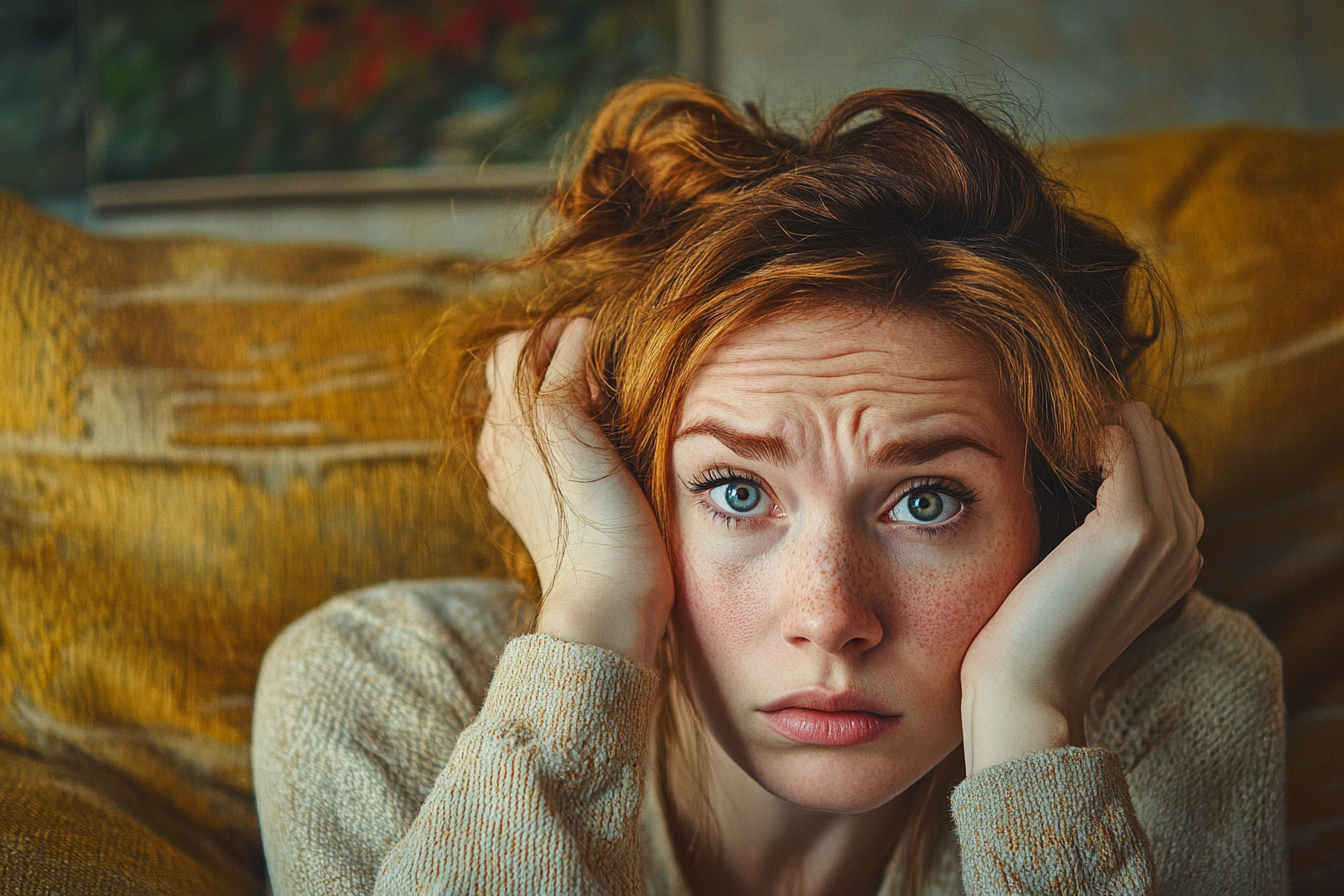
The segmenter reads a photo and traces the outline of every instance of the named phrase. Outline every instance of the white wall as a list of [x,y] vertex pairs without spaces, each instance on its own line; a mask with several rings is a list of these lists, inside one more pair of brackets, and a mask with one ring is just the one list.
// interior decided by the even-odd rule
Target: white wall
[[808,118],[848,92],[874,86],[926,87],[985,96],[1005,85],[1028,112],[1040,111],[1042,137],[1078,137],[1233,120],[1302,128],[1344,126],[1344,4],[1336,0],[722,0],[720,77],[726,92],[737,98],[765,98],[769,108]]

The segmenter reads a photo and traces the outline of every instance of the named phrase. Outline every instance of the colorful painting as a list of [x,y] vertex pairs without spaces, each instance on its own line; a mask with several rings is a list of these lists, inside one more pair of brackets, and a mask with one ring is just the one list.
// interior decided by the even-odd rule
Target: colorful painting
[[94,180],[105,183],[161,178],[304,171],[551,161],[563,136],[576,128],[605,92],[632,78],[678,70],[678,0],[93,0],[92,67],[95,92],[90,151]]

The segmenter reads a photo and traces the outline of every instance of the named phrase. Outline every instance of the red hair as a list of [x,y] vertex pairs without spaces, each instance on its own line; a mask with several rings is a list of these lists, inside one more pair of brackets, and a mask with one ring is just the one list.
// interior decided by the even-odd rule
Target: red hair
[[[579,143],[582,155],[549,204],[557,226],[531,253],[503,267],[540,276],[510,301],[476,304],[451,310],[420,360],[433,392],[449,396],[457,443],[468,457],[487,402],[481,366],[495,340],[507,330],[534,329],[557,317],[592,317],[590,371],[598,386],[598,421],[644,490],[666,534],[671,516],[670,449],[683,397],[702,361],[723,338],[768,316],[840,304],[883,312],[916,311],[935,316],[982,344],[997,364],[1006,394],[1028,436],[1045,552],[1076,526],[1090,499],[1100,431],[1113,404],[1127,397],[1129,377],[1141,352],[1155,340],[1169,307],[1160,283],[1114,226],[1083,213],[1023,147],[948,95],[908,90],[868,90],[837,103],[808,140],[777,130],[751,105],[742,112],[709,90],[676,79],[628,85],[609,96]],[[955,754],[908,796],[924,808],[911,833],[912,874],[916,878],[946,826],[944,792],[957,772]],[[519,388],[535,397],[534,362],[526,351],[519,365]],[[668,711],[665,737],[675,739]]]

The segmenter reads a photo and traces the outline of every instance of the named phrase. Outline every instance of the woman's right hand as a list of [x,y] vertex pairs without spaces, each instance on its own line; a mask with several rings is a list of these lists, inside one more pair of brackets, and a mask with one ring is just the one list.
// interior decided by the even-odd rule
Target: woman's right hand
[[652,665],[667,624],[675,589],[665,546],[646,497],[593,418],[591,390],[585,368],[586,346],[592,322],[585,318],[553,321],[543,332],[538,362],[542,388],[535,406],[535,437],[546,441],[550,475],[524,414],[516,387],[517,362],[530,332],[513,332],[498,340],[486,365],[486,380],[491,396],[476,454],[487,483],[490,502],[516,530],[536,565],[543,593],[536,631],[573,642],[591,644],[618,652],[634,662]]

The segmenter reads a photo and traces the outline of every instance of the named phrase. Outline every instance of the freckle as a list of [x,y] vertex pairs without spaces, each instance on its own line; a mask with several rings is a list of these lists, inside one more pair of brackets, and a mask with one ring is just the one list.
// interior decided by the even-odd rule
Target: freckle
[[680,614],[693,630],[708,635],[709,641],[724,646],[738,646],[750,644],[761,627],[761,619],[770,612],[771,597],[766,590],[767,577],[753,564],[744,569],[738,565],[700,559],[695,576],[695,600],[682,603]]
[[1018,581],[1018,569],[996,553],[962,561],[949,567],[943,567],[929,577],[937,584],[923,591],[907,592],[907,634],[922,652],[933,655],[959,654],[964,651]]

